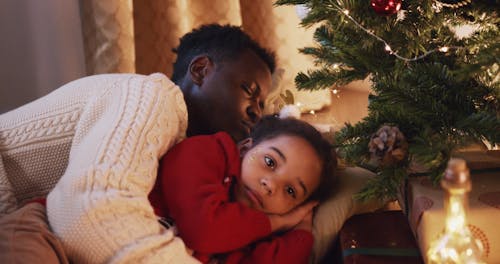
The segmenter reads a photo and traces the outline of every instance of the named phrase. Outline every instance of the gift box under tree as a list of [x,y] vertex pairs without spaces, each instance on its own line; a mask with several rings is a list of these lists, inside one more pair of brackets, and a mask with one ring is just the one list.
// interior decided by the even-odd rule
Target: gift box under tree
[[[484,249],[484,255],[486,263],[500,263],[500,229],[497,222],[500,217],[500,151],[477,151],[458,154],[467,160],[468,166],[471,170],[472,189],[468,196],[467,225],[473,236],[481,241]],[[444,229],[445,219],[445,213],[443,209],[443,201],[444,191],[440,186],[432,183],[428,177],[423,176],[409,178],[403,187],[399,202],[403,210],[408,217],[408,221],[418,243],[422,256],[426,259],[426,255],[430,245]]]
[[378,212],[355,215],[346,221],[339,233],[339,243],[343,264],[358,263],[384,263],[388,264],[395,263],[419,264],[423,263],[417,244],[412,234],[405,216],[401,211],[382,211]]

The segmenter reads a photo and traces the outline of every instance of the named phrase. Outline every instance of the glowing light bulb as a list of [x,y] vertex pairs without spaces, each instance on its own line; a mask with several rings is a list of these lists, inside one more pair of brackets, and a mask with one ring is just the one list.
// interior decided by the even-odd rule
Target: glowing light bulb
[[336,89],[334,89],[333,88],[332,93],[336,95],[336,93],[337,95],[339,91]]
[[315,114],[315,111],[314,110],[310,110],[309,113],[313,115]]
[[443,52],[447,52],[449,49],[450,48],[445,46],[440,48],[439,47],[439,51]]
[[445,192],[445,196],[444,207],[446,214],[444,231],[436,239],[432,241],[427,252],[428,263],[484,263],[483,259],[483,254],[484,248],[480,240],[474,238],[467,226],[466,210],[467,206],[467,194],[471,188],[471,183],[468,169],[464,160],[452,158],[449,162],[441,181],[441,185]]
[[345,15],[349,15],[349,10],[346,9],[342,11]]
[[389,45],[385,45],[385,50],[388,52],[392,52],[392,50],[390,46]]

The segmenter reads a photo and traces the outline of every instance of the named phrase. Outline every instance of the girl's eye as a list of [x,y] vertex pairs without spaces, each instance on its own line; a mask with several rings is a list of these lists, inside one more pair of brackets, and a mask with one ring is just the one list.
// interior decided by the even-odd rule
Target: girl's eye
[[276,165],[274,160],[271,158],[267,156],[265,156],[264,159],[264,161],[266,165],[267,166],[273,169],[274,169]]
[[296,198],[296,193],[293,187],[288,186],[287,188],[286,186],[286,190],[287,194],[294,198]]

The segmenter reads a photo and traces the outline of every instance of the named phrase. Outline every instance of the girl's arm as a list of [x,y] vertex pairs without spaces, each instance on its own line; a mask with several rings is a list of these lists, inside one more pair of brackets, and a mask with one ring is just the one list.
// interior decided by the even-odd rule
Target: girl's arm
[[253,247],[248,250],[242,250],[231,253],[227,256],[224,263],[229,264],[248,264],[253,263],[292,264],[296,263],[299,264],[308,263],[309,257],[311,253],[313,244],[313,237],[311,233],[305,230],[299,230],[295,229],[285,233],[283,235],[274,237],[268,240],[259,242]]
[[239,152],[229,136],[224,133],[218,133],[212,136],[205,136],[188,138],[172,149],[162,160],[158,184],[161,190],[161,199],[166,202],[169,214],[175,220],[180,235],[188,247],[198,252],[210,254],[233,251],[271,234],[271,226],[269,218],[263,213],[238,203],[230,202],[229,192],[230,184],[223,176],[235,177],[240,172],[240,161]]

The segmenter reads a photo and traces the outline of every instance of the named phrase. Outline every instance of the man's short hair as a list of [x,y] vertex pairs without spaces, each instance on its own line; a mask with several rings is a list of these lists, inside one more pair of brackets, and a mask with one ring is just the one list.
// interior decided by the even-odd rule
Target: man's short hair
[[204,25],[184,35],[180,40],[179,46],[172,50],[177,54],[177,58],[174,64],[174,70],[172,79],[176,84],[185,76],[188,66],[194,57],[203,54],[208,55],[215,63],[219,63],[224,60],[238,58],[239,55],[248,50],[253,51],[268,67],[271,73],[274,72],[276,65],[274,53],[262,47],[248,35],[239,27],[235,26],[227,25],[209,24],[211,25]]

